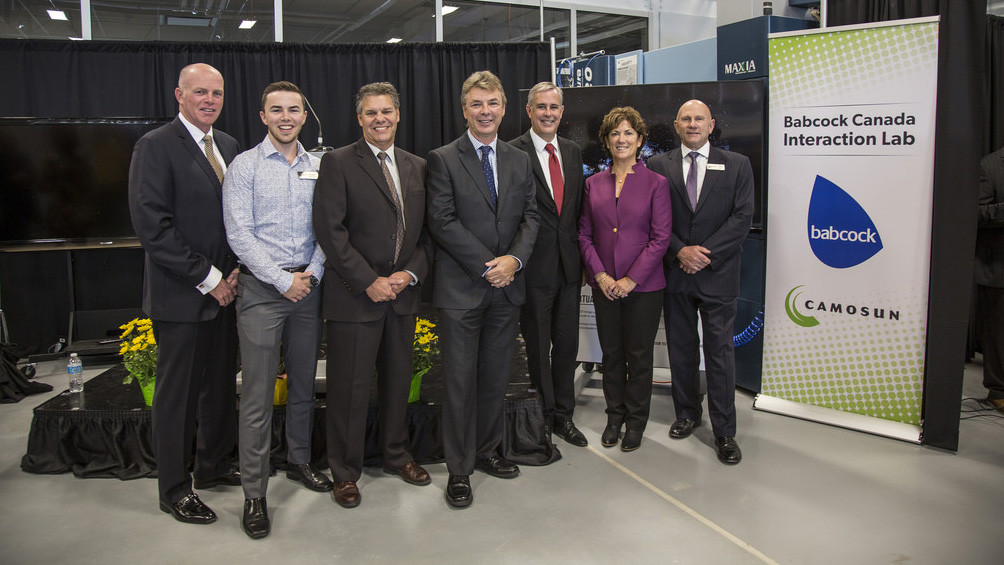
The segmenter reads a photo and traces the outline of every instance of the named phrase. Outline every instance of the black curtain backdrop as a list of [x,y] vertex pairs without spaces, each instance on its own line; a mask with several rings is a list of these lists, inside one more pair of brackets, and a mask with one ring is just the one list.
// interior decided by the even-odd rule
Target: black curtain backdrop
[[941,12],[939,6],[942,2],[938,0],[830,0],[827,4],[827,25],[834,26],[876,22],[937,15]]
[[[355,141],[361,134],[355,114],[354,96],[360,86],[371,81],[392,81],[401,93],[402,119],[397,132],[397,146],[422,156],[458,137],[465,127],[459,101],[462,82],[472,72],[488,68],[501,78],[508,98],[507,112],[499,133],[504,141],[519,136],[519,90],[550,77],[549,45],[544,43],[335,44],[331,45],[282,44],[85,42],[0,39],[0,76],[6,86],[0,89],[0,117],[82,118],[127,117],[172,119],[179,111],[173,93],[181,67],[196,62],[210,63],[224,74],[226,91],[223,111],[215,126],[232,135],[247,149],[259,143],[267,133],[259,117],[261,92],[270,81],[289,80],[301,86],[322,121],[325,146],[338,147]],[[0,253],[0,282],[14,339],[30,353],[42,352],[67,332],[70,290],[65,271],[71,259],[69,253]],[[308,150],[317,145],[317,124],[309,118],[299,139]],[[112,308],[118,295],[102,291],[91,308]]]
[[976,202],[979,160],[984,153],[985,105],[984,99],[986,0],[836,0],[828,3],[827,22],[831,25],[855,24],[927,16],[940,15],[933,214],[925,380],[923,407],[923,444],[956,451],[958,447],[959,418],[975,250]]
[[987,105],[984,155],[1004,147],[1004,18],[992,15],[987,15],[986,31],[985,64],[986,69],[984,97]]
[[[172,118],[179,111],[173,93],[181,67],[194,62],[210,63],[224,75],[226,92],[223,111],[216,126],[237,138],[245,149],[259,143],[266,134],[259,117],[261,92],[268,83],[286,79],[299,85],[320,117],[326,146],[339,147],[360,138],[360,130],[355,115],[354,96],[360,86],[373,81],[389,81],[397,86],[402,98],[402,120],[398,130],[397,145],[421,156],[461,135],[465,126],[459,103],[460,89],[465,78],[475,70],[490,69],[501,78],[508,98],[507,115],[501,124],[500,137],[507,140],[519,135],[519,90],[551,77],[548,43],[339,44],[321,45],[296,44],[87,42],[1,39],[0,44],[0,74],[8,86],[0,90],[0,116],[74,118],[125,117]],[[300,140],[309,149],[316,145],[317,126],[309,119]]]

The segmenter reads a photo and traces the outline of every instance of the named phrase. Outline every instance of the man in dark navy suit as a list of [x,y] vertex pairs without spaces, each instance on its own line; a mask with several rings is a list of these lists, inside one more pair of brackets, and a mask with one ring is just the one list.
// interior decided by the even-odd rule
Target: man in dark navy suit
[[182,522],[203,524],[215,521],[217,516],[192,491],[192,477],[188,470],[194,442],[194,484],[196,488],[241,484],[239,472],[231,458],[236,442],[236,361],[237,341],[234,306],[238,262],[227,241],[223,220],[221,194],[224,171],[240,150],[236,139],[212,127],[222,109],[225,83],[219,71],[207,64],[196,63],[182,68],[175,94],[180,110],[175,120],[143,136],[135,146],[129,171],[129,202],[133,226],[145,252],[143,309],[151,318],[159,351],[152,414],[152,441],[158,469],[160,508]]
[[751,224],[753,209],[753,174],[749,159],[742,155],[712,147],[708,139],[715,126],[709,106],[698,100],[690,100],[681,106],[674,124],[682,143],[681,147],[651,159],[648,164],[650,169],[668,178],[670,182],[673,216],[672,238],[665,259],[667,283],[664,299],[664,310],[676,419],[670,430],[670,437],[677,439],[688,437],[701,422],[702,400],[699,389],[699,355],[700,337],[697,331],[698,313],[702,322],[709,410],[719,460],[727,464],[738,464],[742,457],[736,440],[734,329],[740,283],[740,250]]

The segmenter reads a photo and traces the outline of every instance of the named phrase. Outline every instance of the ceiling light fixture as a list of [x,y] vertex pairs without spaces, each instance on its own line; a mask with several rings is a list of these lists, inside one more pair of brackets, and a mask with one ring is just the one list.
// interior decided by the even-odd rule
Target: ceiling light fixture
[[[454,12],[460,8],[456,6],[443,5],[442,10],[443,17]],[[435,18],[435,13],[433,13],[433,18]]]
[[394,37],[392,37],[385,42],[390,43],[397,43],[402,41],[402,38]]
[[256,24],[256,20],[244,20],[239,24],[239,29],[246,29],[244,30],[250,29]]
[[52,10],[46,10],[51,20],[69,21],[66,15],[64,11],[60,10],[50,9]]

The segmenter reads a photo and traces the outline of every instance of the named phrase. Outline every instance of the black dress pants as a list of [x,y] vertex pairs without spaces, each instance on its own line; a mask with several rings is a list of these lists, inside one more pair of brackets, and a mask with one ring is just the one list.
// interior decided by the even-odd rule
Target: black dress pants
[[616,425],[623,423],[628,430],[643,431],[646,427],[650,409],[653,371],[654,341],[658,328],[661,309],[663,291],[643,292],[630,292],[627,297],[614,300],[607,298],[600,290],[593,288],[593,301],[604,369],[602,380],[608,423]]
[[212,478],[225,470],[234,454],[237,440],[236,379],[237,336],[235,309],[232,305],[221,309],[214,319],[202,322],[169,322],[153,320],[153,329],[159,350],[152,413],[152,442],[157,463],[160,500],[172,503],[192,492],[188,463],[193,462],[195,476],[201,479]]

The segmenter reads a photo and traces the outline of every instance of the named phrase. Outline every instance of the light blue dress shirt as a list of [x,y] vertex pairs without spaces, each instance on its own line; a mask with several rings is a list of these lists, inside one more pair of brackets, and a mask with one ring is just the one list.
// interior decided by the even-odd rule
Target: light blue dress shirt
[[224,221],[229,244],[241,262],[260,280],[272,285],[282,294],[292,286],[294,275],[282,269],[304,265],[319,281],[323,275],[324,255],[314,236],[312,224],[312,200],[320,160],[306,152],[301,144],[297,141],[297,158],[290,165],[267,136],[259,145],[238,155],[229,166],[223,184],[223,199]]

